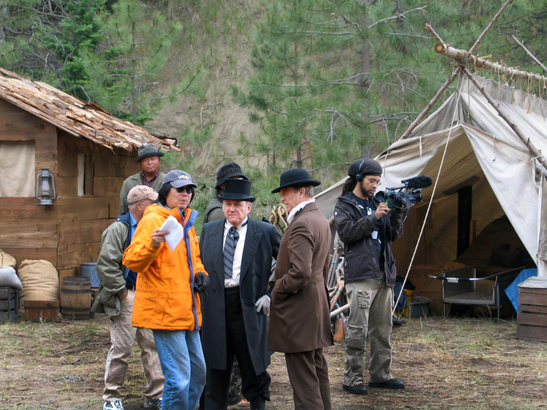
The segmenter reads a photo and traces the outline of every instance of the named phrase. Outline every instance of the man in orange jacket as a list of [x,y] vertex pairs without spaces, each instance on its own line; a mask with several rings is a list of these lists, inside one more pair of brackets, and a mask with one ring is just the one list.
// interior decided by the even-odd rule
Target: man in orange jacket
[[[158,204],[148,207],[135,233],[133,241],[124,253],[123,264],[131,270],[138,272],[138,276],[132,322],[133,326],[152,329],[161,365],[165,379],[162,408],[192,410],[196,408],[205,384],[206,368],[198,331],[201,325],[201,309],[199,293],[205,292],[209,279],[200,258],[198,241],[193,225],[197,217],[197,212],[190,209],[189,205],[193,198],[195,185],[188,173],[175,169],[165,175],[158,197]],[[182,226],[184,236],[172,251],[166,242],[166,236],[170,233],[159,229],[169,216],[174,217]]]

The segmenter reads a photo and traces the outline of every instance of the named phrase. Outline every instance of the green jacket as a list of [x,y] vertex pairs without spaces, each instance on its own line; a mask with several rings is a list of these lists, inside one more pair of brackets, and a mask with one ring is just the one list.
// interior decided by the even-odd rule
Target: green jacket
[[107,228],[103,233],[101,243],[101,249],[96,268],[101,284],[97,296],[93,305],[91,311],[99,313],[104,313],[110,316],[118,316],[121,312],[121,302],[118,295],[126,290],[125,269],[121,262],[125,250],[127,246],[127,239],[130,227],[126,223],[122,222],[118,219]]
[[[124,213],[128,212],[127,196],[130,190],[134,187],[138,185],[142,185],[141,172],[132,175],[125,180],[122,185],[120,192],[119,210],[118,213],[120,215]],[[158,193],[163,183],[164,173],[160,172],[153,184],[152,188]]]
[[206,223],[222,219],[226,218],[225,217],[222,207],[222,202],[217,196],[210,201],[205,211],[204,223]]

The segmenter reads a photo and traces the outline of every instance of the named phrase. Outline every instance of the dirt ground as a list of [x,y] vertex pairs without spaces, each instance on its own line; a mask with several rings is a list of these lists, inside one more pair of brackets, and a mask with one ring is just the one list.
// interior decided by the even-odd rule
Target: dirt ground
[[[547,344],[516,339],[516,322],[511,320],[495,323],[491,319],[449,318],[428,317],[411,320],[393,332],[393,376],[406,382],[406,390],[369,389],[369,396],[354,396],[342,391],[343,371],[343,345],[339,343],[327,349],[333,405],[333,409],[461,409],[529,409],[547,406]],[[65,321],[54,324],[24,322],[0,324],[0,409],[101,409],[104,365],[109,343],[108,319],[101,315],[88,321]],[[270,370],[272,378],[270,408],[292,409],[292,394],[282,355],[274,354]],[[142,409],[143,374],[138,348],[135,348],[126,385],[124,406],[129,410]]]

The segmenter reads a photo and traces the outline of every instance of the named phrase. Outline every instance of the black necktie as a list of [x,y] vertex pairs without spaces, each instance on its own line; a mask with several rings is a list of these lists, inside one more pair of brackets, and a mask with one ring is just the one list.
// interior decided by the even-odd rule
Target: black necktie
[[236,227],[232,226],[229,230],[227,235],[223,253],[224,267],[224,278],[228,279],[232,278],[233,272],[233,263],[235,251],[239,237],[239,234]]

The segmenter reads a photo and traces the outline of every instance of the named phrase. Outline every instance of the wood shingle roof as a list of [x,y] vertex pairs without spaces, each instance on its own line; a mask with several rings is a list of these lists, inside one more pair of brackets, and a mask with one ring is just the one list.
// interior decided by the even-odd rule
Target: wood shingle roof
[[88,103],[44,83],[25,78],[0,67],[0,98],[5,100],[63,130],[77,137],[83,137],[108,148],[117,147],[131,151],[146,143],[154,144],[158,149],[181,151],[176,145],[176,139],[165,136],[153,134],[139,126],[115,117],[94,103]]

